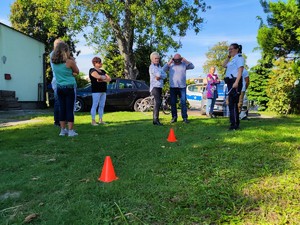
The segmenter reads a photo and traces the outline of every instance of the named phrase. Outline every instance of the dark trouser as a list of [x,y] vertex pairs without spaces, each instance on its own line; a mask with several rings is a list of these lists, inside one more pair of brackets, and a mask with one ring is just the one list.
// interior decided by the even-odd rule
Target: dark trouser
[[170,88],[170,94],[171,106],[172,118],[177,118],[177,109],[176,105],[177,101],[177,96],[181,97],[180,98],[181,110],[181,114],[183,119],[187,119],[188,117],[187,113],[186,98],[186,88]]
[[159,112],[162,100],[161,99],[162,92],[162,88],[154,87],[151,92],[151,93],[154,97],[154,104],[153,117],[153,121],[159,121]]
[[54,90],[54,123],[55,125],[59,125],[59,120],[60,122],[59,117],[59,102],[57,92],[57,90]]
[[230,120],[230,127],[234,128],[238,128],[240,123],[239,116],[238,106],[240,93],[240,84],[238,89],[232,88],[234,81],[230,81],[232,82],[228,82],[228,91],[230,91],[228,96],[229,106],[229,110],[230,116],[229,114]]
[[74,88],[60,88],[58,87],[57,91],[59,103],[59,115],[60,121],[74,122],[74,109],[75,97],[75,93]]

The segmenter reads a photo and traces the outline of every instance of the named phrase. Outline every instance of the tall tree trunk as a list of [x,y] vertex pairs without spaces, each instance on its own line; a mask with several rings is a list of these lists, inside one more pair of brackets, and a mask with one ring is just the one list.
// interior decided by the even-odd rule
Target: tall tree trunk
[[132,79],[136,79],[136,78],[138,74],[138,69],[137,69],[135,60],[134,55],[132,48],[131,49],[129,48],[127,49],[123,46],[128,46],[127,44],[118,40],[119,49],[124,59],[125,66],[125,70],[124,72],[125,78]]
[[118,47],[120,52],[124,59],[125,66],[125,70],[124,72],[125,78],[133,79],[137,79],[136,78],[138,74],[138,69],[137,69],[133,51],[134,28],[132,25],[132,15],[130,9],[129,10],[130,5],[130,1],[126,1],[125,5],[125,14],[123,23],[123,27],[118,23],[116,21],[110,13],[111,12],[105,11],[105,15],[113,29],[118,43]]

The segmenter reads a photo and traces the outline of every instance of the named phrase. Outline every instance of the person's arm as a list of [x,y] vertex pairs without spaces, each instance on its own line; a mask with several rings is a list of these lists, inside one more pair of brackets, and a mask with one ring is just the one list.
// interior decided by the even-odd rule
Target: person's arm
[[152,79],[159,80],[161,79],[160,76],[158,69],[159,68],[156,68],[152,63],[149,68],[149,74],[151,78]]
[[164,65],[162,69],[163,69],[163,71],[167,72],[169,69],[172,63],[172,58],[169,62]]
[[238,73],[235,81],[232,87],[234,88],[238,88],[239,81],[242,79],[243,69],[244,71],[244,66],[245,62],[243,57],[241,56],[243,55],[238,55],[236,62],[236,66],[238,67]]
[[105,74],[106,77],[105,82],[110,82],[111,81],[111,77],[107,74]]
[[98,82],[99,82],[105,79],[103,75],[99,75],[97,71],[95,69],[91,74],[92,77],[96,78]]
[[212,85],[214,82],[214,81],[211,75],[209,73],[207,76],[207,83],[208,85]]
[[242,66],[238,68],[238,74],[236,80],[233,85],[232,88],[238,88],[238,86],[239,82],[242,77],[242,73],[243,73],[244,66]]
[[217,74],[216,76],[215,74],[216,78],[215,83],[218,84],[220,83],[220,80]]
[[250,81],[249,77],[245,77],[246,89],[247,89],[250,83]]
[[190,62],[184,58],[182,58],[182,63],[183,61],[186,65],[186,68],[187,70],[192,69],[194,69],[194,67],[193,63]]
[[72,69],[74,77],[75,76],[79,74],[79,70],[77,66],[75,61],[72,59],[68,59],[66,62],[66,66],[71,69]]
[[152,75],[155,76],[155,79],[158,80],[162,79],[161,76],[160,72],[158,67],[154,66],[151,67],[152,71]]
[[224,61],[222,66],[225,68],[227,68],[227,65],[230,60],[231,56],[229,54],[226,59]]

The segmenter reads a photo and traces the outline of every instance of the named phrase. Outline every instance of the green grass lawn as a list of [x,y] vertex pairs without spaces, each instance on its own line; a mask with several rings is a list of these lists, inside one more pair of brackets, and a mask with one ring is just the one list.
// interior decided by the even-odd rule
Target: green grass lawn
[[[64,225],[143,224],[153,224],[157,225],[174,224],[190,225],[201,224],[300,224],[300,117],[274,118],[263,119],[255,118],[241,122],[241,130],[231,132],[227,131],[229,123],[227,118],[208,119],[204,117],[190,116],[191,124],[183,124],[180,119],[175,125],[169,124],[170,116],[161,115],[164,127],[152,126],[152,113],[124,112],[111,112],[104,115],[108,124],[95,127],[90,125],[90,115],[86,113],[76,113],[75,128],[80,135],[76,137],[58,137],[59,129],[53,126],[52,114],[36,116],[39,122],[0,128],[0,224],[22,224],[26,216],[35,213],[39,215],[30,224]],[[106,155],[111,157],[118,180],[108,183],[98,181]],[[166,142],[171,126],[178,141],[174,143]]]

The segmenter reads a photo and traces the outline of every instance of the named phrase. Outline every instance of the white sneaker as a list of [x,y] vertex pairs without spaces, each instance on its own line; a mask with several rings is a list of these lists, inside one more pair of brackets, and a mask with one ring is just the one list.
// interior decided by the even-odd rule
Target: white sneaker
[[68,136],[71,137],[77,136],[79,134],[77,133],[73,130],[69,130],[68,132]]
[[65,127],[65,129],[61,129],[59,136],[64,136],[68,134],[68,131]]

